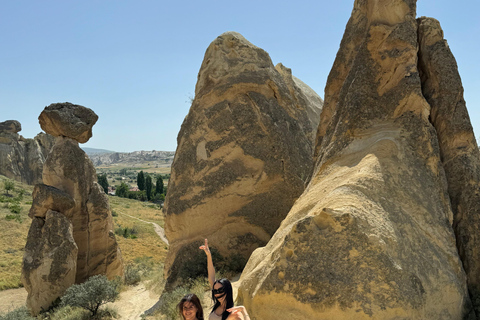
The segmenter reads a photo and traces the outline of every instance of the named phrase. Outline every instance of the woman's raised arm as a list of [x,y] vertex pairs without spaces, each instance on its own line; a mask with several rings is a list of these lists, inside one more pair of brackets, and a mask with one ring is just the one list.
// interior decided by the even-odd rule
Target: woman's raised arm
[[205,244],[199,247],[199,249],[204,250],[205,253],[207,257],[208,281],[209,279],[210,286],[212,289],[215,282],[215,271],[211,254],[210,250],[208,246],[208,241],[209,240],[205,239]]

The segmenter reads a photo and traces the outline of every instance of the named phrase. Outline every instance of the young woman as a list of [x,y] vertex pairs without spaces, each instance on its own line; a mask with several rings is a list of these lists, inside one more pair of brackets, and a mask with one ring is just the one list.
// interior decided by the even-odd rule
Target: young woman
[[199,248],[205,252],[207,259],[208,278],[212,292],[212,297],[214,304],[212,311],[208,316],[208,320],[233,320],[242,319],[238,314],[242,314],[244,320],[250,320],[250,319],[246,310],[243,306],[234,307],[232,286],[229,280],[224,278],[222,279],[216,280],[215,275],[215,271],[211,254],[208,245],[208,240],[205,238],[205,244],[199,247]]
[[181,300],[177,306],[177,309],[183,320],[204,320],[203,311],[199,298],[194,294],[186,294]]

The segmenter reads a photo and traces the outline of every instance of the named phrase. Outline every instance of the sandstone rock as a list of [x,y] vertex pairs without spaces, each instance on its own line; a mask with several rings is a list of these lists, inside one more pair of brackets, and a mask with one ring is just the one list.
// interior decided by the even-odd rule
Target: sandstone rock
[[[98,196],[98,187],[95,169],[83,150],[79,149],[78,142],[71,139],[59,137],[54,145],[44,166],[43,177],[44,184],[54,187],[70,195],[75,201],[75,206],[69,210],[73,227],[73,236],[78,247],[77,270],[76,283],[81,283],[91,276],[104,273],[97,270],[113,270],[112,273],[105,273],[110,279],[118,275],[122,276],[123,272],[121,254],[119,254],[117,246],[112,244],[112,240],[108,233],[113,229],[112,220],[107,198]],[[101,228],[97,228],[95,220],[102,217]],[[99,204],[93,203],[90,199],[101,199]],[[114,263],[115,267],[109,268],[108,264]],[[99,243],[95,243],[97,237],[101,239]],[[104,267],[99,266],[100,262]],[[101,232],[101,235],[96,232]]]
[[480,154],[463,96],[463,88],[455,59],[443,37],[443,32],[438,21],[434,19],[422,17],[418,19],[419,31],[419,69],[422,81],[423,93],[431,107],[430,117],[438,136],[442,162],[444,167],[448,183],[448,192],[450,197],[454,218],[453,224],[456,236],[458,250],[466,272],[469,291],[476,313],[477,319],[480,319],[480,191]]
[[166,217],[166,233],[170,245],[165,267],[168,274],[168,287],[180,276],[183,267],[203,253],[197,249],[205,237],[227,260],[232,256],[245,260],[256,247],[266,244],[296,199],[302,192],[311,173],[312,135],[319,120],[309,118],[310,114],[318,115],[322,105],[310,104],[312,100],[307,98],[313,92],[304,93],[292,78],[290,70],[279,66],[280,73],[273,65],[267,52],[253,45],[238,33],[228,32],[218,37],[207,49],[198,77],[194,101],[178,135],[178,145],[174,160],[165,207]]
[[32,218],[37,217],[44,218],[48,210],[51,210],[63,213],[63,214],[69,218],[71,217],[71,209],[75,206],[75,202],[73,198],[68,194],[54,187],[42,184],[37,184],[34,188],[32,195],[33,199],[33,202],[29,212],[29,217]]
[[22,130],[20,122],[19,122],[15,120],[6,120],[8,121],[0,122],[0,133],[17,133],[21,131]]
[[316,164],[314,174],[306,190],[297,201],[268,244],[253,253],[241,276],[238,303],[245,305],[254,319],[446,319],[466,319],[473,316],[466,286],[466,277],[455,246],[455,237],[452,227],[453,216],[447,191],[447,183],[435,129],[429,121],[430,106],[424,98],[417,63],[417,26],[415,18],[415,1],[357,0],[325,89],[325,101],[316,143]]
[[75,277],[77,254],[78,249],[73,238],[72,230],[72,226],[68,218],[61,213],[49,210],[46,215],[45,219],[35,217],[32,222],[27,239],[23,263],[23,268],[22,279],[26,289],[28,291],[27,306],[33,315],[37,315],[43,310],[47,310],[50,306],[52,302],[62,295],[68,287],[75,283]]
[[[27,305],[34,314],[49,307],[54,300],[60,297],[64,290],[74,283],[82,283],[93,275],[104,274],[110,279],[123,275],[122,257],[113,232],[113,222],[107,197],[98,183],[95,168],[85,153],[74,139],[59,133],[43,167],[43,184],[36,185],[33,194],[33,202],[29,216],[33,219],[26,246],[26,251],[22,273],[22,280],[28,292]],[[57,105],[46,107],[40,118],[57,132],[70,134],[80,141],[86,141],[91,135],[92,115],[96,116],[90,109],[69,104]],[[56,223],[60,234],[55,234],[48,228]],[[75,247],[75,252],[62,249],[67,244]],[[42,141],[45,137],[40,135],[39,140],[43,144],[39,148],[48,145],[48,141]],[[58,246],[63,255],[50,253]],[[69,231],[66,232],[64,221],[68,221]],[[49,271],[49,265],[56,268]],[[58,274],[58,280],[51,278]],[[47,228],[43,227],[43,217]]]
[[45,132],[55,136],[62,136],[71,138],[81,143],[87,142],[92,137],[92,128],[98,119],[98,117],[91,109],[66,102],[64,103],[55,103],[46,107],[39,117],[40,126]]
[[21,129],[21,125],[15,120],[3,122],[12,124],[2,126],[8,129],[0,130],[0,174],[12,179],[29,184],[42,183],[42,176],[43,164],[49,151],[50,151],[54,138],[46,134],[39,134],[33,139],[26,139],[17,133]]

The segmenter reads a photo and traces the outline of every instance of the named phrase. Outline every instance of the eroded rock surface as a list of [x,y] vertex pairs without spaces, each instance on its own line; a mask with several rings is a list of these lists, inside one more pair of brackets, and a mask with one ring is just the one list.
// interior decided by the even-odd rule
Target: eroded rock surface
[[[91,123],[91,119],[96,119],[96,115],[89,109],[69,104],[62,104],[58,106],[54,104],[45,109],[54,113],[43,112],[41,118],[50,120],[50,125],[58,131],[47,129],[53,133],[63,132],[55,139],[55,143],[43,167],[43,184],[36,185],[33,194],[34,199],[29,215],[33,220],[27,243],[26,248],[36,248],[38,244],[39,229],[44,221],[48,221],[50,212],[56,212],[69,222],[71,231],[72,240],[75,245],[74,260],[71,264],[69,254],[67,263],[64,256],[52,257],[53,263],[43,253],[31,259],[32,253],[25,254],[23,271],[25,282],[32,282],[31,277],[32,261],[37,261],[33,264],[37,267],[50,264],[65,265],[62,270],[69,275],[68,279],[55,281],[45,276],[37,279],[36,285],[24,284],[29,294],[27,303],[33,314],[37,314],[39,310],[38,305],[42,308],[60,296],[62,290],[74,283],[82,283],[92,275],[103,274],[112,279],[117,276],[123,276],[123,266],[121,254],[116,242],[113,230],[113,223],[107,196],[97,181],[95,168],[85,153],[78,145],[79,141],[86,141],[91,135],[91,126],[84,126],[85,123]],[[63,128],[64,122],[68,122],[80,128],[74,134],[66,133],[77,130],[73,128]],[[37,285],[48,299],[37,294]],[[78,141],[65,136],[75,136]],[[64,232],[65,241],[69,240]],[[69,279],[72,271],[73,278]]]
[[431,107],[430,118],[437,132],[442,162],[448,182],[448,192],[450,197],[454,218],[453,224],[456,236],[458,250],[466,272],[470,294],[476,313],[477,319],[480,319],[480,182],[480,154],[463,96],[463,88],[455,59],[443,37],[443,32],[438,21],[434,19],[422,17],[418,19],[419,33],[419,68],[422,81],[423,93]]
[[66,102],[64,103],[55,103],[46,107],[39,117],[39,122],[41,127],[45,132],[55,136],[69,137],[81,143],[87,142],[92,137],[92,128],[98,119],[98,117],[91,109]]
[[414,1],[395,0],[391,1],[357,0],[325,89],[325,101],[316,143],[316,166],[311,182],[267,245],[254,251],[241,276],[238,303],[245,304],[254,319],[336,319],[474,319],[466,284],[466,277],[455,244],[455,235],[452,227],[453,219],[446,177],[436,130],[429,119],[434,110],[424,98],[417,60],[418,43]]
[[322,100],[311,91],[304,92],[293,79],[290,70],[282,66],[274,67],[267,52],[253,45],[238,33],[228,32],[218,37],[207,49],[198,77],[194,101],[178,135],[178,145],[174,160],[165,204],[166,220],[166,234],[170,245],[166,262],[169,284],[182,275],[182,268],[198,257],[204,261],[204,254],[197,249],[205,237],[228,261],[232,257],[245,260],[255,248],[266,244],[297,198],[303,191],[312,171],[313,136],[318,123]]
[[12,179],[29,184],[41,183],[42,179],[42,175],[43,165],[50,150],[53,145],[54,139],[51,135],[41,133],[32,139],[26,139],[17,132],[21,132],[21,126],[19,122],[14,120],[9,120],[4,122],[0,123],[0,174]]
[[62,295],[68,287],[75,283],[76,265],[77,253],[78,249],[73,238],[73,233],[72,224],[66,216],[58,212],[49,210],[46,214],[44,219],[36,217],[34,217],[28,234],[23,263],[22,280],[28,293],[27,302],[27,306],[35,316],[42,311],[46,311],[56,299]]

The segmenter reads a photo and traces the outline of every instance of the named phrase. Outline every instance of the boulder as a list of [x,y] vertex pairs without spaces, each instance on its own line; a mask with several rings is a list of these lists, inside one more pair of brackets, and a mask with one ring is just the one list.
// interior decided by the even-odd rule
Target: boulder
[[6,120],[8,121],[0,122],[0,133],[17,133],[21,131],[22,130],[20,122],[19,122],[15,120]]
[[55,136],[59,136],[68,137],[82,143],[88,142],[92,135],[92,128],[98,119],[98,116],[90,109],[79,105],[75,105],[68,102],[63,103],[55,103],[46,107],[39,117],[39,122],[41,127],[45,132]]
[[453,222],[458,250],[466,272],[469,291],[475,310],[477,319],[480,319],[480,197],[479,189],[480,185],[480,154],[463,96],[463,88],[455,59],[446,41],[443,37],[443,32],[438,21],[431,18],[423,17],[417,20],[419,28],[419,70],[422,81],[423,94],[431,107],[430,117],[437,134],[442,162],[447,178],[449,195],[453,212]]
[[205,261],[204,254],[197,249],[207,237],[212,245],[229,264],[233,258],[241,268],[254,249],[267,243],[297,198],[303,191],[312,171],[313,138],[321,107],[321,98],[307,99],[314,94],[312,89],[307,94],[295,83],[289,70],[283,67],[275,68],[267,52],[253,45],[237,32],[226,32],[211,43],[207,50],[199,72],[194,101],[178,135],[178,145],[173,163],[164,210],[166,214],[165,230],[170,245],[165,264],[168,279],[167,288],[172,287],[175,280],[185,275],[184,268],[198,260]]
[[50,210],[61,212],[70,219],[71,215],[71,210],[75,205],[75,200],[68,194],[63,191],[51,186],[46,185],[42,184],[37,184],[34,188],[32,195],[33,199],[32,205],[29,212],[29,217],[33,219],[35,217],[45,218],[47,211]]
[[42,311],[46,311],[57,298],[63,295],[66,289],[75,283],[75,279],[77,255],[78,249],[73,238],[72,225],[68,218],[61,213],[49,210],[44,219],[38,217],[34,217],[28,233],[23,262],[22,280],[28,293],[27,302],[27,306],[33,315],[37,315]]
[[237,303],[245,305],[253,319],[393,319],[474,319],[466,284],[466,276],[455,245],[453,216],[437,133],[430,120],[432,108],[424,98],[417,60],[418,42],[415,15],[415,1],[357,0],[355,4],[325,89],[325,102],[317,135],[314,174],[308,186],[266,246],[253,252],[241,276]]

